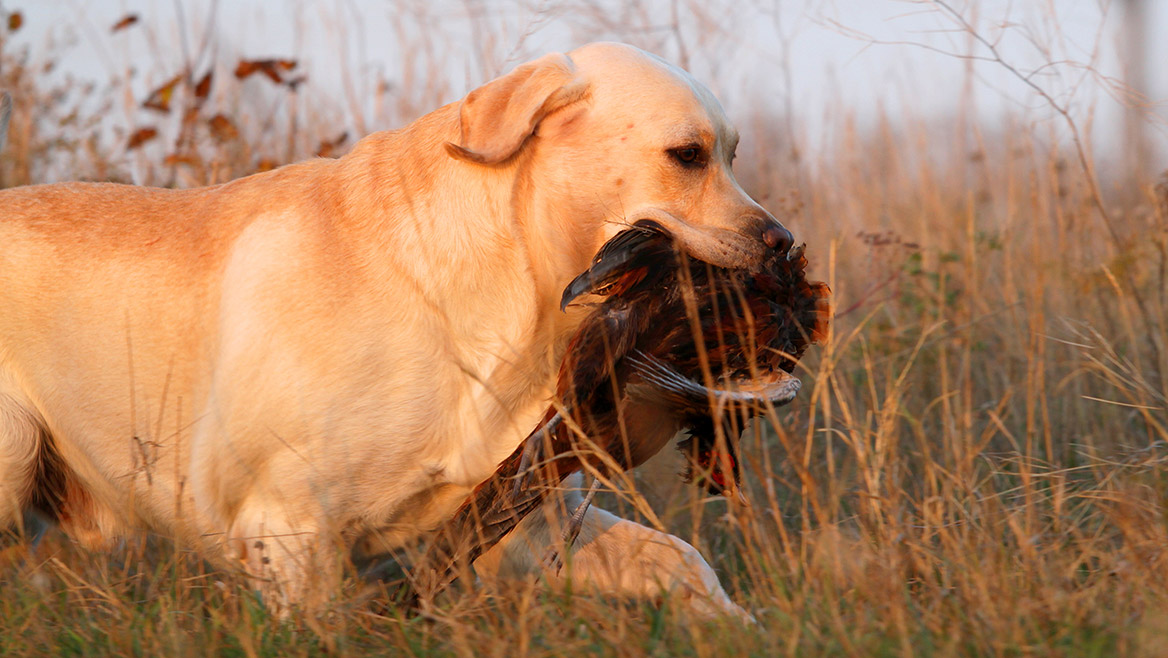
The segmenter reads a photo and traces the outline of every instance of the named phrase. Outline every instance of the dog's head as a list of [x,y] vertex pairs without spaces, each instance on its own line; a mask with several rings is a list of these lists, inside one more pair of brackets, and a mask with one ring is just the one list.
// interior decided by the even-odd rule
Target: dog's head
[[687,73],[654,56],[624,44],[598,43],[530,62],[470,93],[460,107],[460,143],[447,145],[454,156],[488,166],[528,167],[533,195],[542,200],[550,240],[575,253],[575,259],[562,265],[578,271],[559,273],[574,277],[603,242],[631,224],[649,223],[673,236],[690,255],[722,267],[752,267],[761,261],[768,248],[786,250],[794,240],[789,231],[738,186],[731,169],[739,137],[715,97]]

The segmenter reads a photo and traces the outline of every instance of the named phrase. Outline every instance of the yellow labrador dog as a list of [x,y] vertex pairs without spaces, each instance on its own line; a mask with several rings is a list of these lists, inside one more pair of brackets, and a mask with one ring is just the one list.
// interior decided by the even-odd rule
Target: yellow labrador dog
[[[369,135],[342,159],[317,159],[207,188],[180,191],[109,184],[67,183],[0,191],[0,526],[11,526],[32,508],[48,514],[77,540],[99,546],[130,530],[151,529],[201,546],[221,562],[237,561],[293,603],[327,593],[339,576],[337,550],[362,542],[392,549],[438,526],[527,434],[548,404],[558,363],[582,311],[559,312],[560,292],[605,241],[631,222],[650,218],[666,227],[700,258],[729,267],[756,262],[767,247],[790,245],[791,234],[740,189],[730,170],[738,137],[712,94],[683,71],[628,45],[594,44],[523,65],[401,130]],[[570,565],[573,579],[613,594],[660,595],[663,589],[679,592],[698,612],[740,614],[697,551],[679,539],[592,508]],[[506,576],[537,572],[551,533],[538,513],[475,565],[481,573]]]

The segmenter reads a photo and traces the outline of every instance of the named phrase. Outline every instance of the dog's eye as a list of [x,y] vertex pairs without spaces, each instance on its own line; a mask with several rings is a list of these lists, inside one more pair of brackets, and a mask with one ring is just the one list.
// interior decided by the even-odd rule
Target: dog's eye
[[700,166],[702,163],[702,154],[700,148],[691,146],[671,150],[670,153],[678,162],[685,166]]

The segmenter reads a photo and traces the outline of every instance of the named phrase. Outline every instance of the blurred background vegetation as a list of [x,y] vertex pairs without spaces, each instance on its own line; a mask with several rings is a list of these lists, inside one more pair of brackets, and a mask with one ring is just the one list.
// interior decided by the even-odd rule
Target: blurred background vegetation
[[77,178],[182,187],[217,183],[308,157],[337,157],[365,133],[400,126],[530,57],[599,38],[632,42],[685,66],[719,95],[744,136],[735,172],[749,192],[807,243],[813,277],[829,281],[836,296],[833,336],[804,361],[802,397],[742,437],[750,507],[732,506],[679,484],[666,463],[639,472],[635,490],[607,493],[606,505],[641,521],[631,497],[645,496],[664,527],[700,547],[734,598],[757,615],[759,625],[743,630],[733,622],[693,623],[671,605],[606,600],[533,583],[502,595],[478,590],[452,597],[431,617],[407,618],[375,592],[349,581],[332,615],[283,623],[269,617],[235,576],[216,572],[164,538],[129,541],[112,555],[88,555],[53,533],[35,554],[13,540],[0,552],[0,655],[419,653],[525,655],[585,651],[604,654],[1055,655],[1161,655],[1168,642],[1168,476],[1168,201],[1161,94],[1168,95],[1156,65],[1164,7],[1144,2],[746,2],[422,2],[162,3],[78,2],[3,3],[0,84],[17,102],[0,172],[3,187]]

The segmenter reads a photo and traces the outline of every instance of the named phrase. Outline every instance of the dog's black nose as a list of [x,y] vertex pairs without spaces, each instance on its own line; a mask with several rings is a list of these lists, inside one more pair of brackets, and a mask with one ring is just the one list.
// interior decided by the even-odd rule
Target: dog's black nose
[[781,253],[785,253],[792,247],[794,240],[792,233],[777,221],[771,220],[765,226],[762,233],[762,238],[767,246]]

